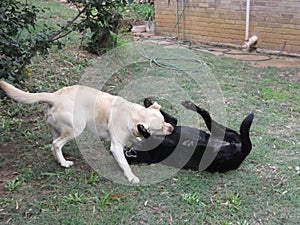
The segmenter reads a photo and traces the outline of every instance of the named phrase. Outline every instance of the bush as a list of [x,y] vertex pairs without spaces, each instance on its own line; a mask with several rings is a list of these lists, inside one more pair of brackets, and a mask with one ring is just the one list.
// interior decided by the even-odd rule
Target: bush
[[54,35],[56,32],[53,28],[47,27],[37,34],[35,33],[37,14],[44,10],[26,3],[22,3],[16,0],[1,0],[0,3],[0,79],[5,79],[10,81],[16,83],[31,75],[31,71],[28,65],[30,64],[32,58],[39,52],[42,54],[47,54],[51,45],[56,44],[61,48],[61,43],[57,40],[53,40]]
[[120,8],[122,8],[126,5],[132,1],[120,0],[68,0],[71,2],[78,2],[82,4],[85,8],[84,12],[84,16],[81,21],[81,22],[76,25],[76,29],[85,34],[89,30],[90,34],[85,36],[88,37],[88,43],[89,51],[96,54],[102,54],[107,50],[112,48],[116,46],[117,42],[117,36],[120,22],[123,17]]
[[130,4],[128,8],[130,12],[132,12],[135,17],[139,20],[141,19],[147,21],[152,21],[154,18],[155,10],[154,5],[153,3],[143,2],[144,3],[136,4]]
[[[110,49],[116,46],[118,34],[119,25],[123,17],[123,13],[126,5],[134,4],[132,0],[69,0],[67,1],[79,3],[83,8],[80,9],[78,15],[59,30],[44,25],[44,29],[37,34],[35,30],[37,22],[37,15],[44,10],[28,4],[15,0],[0,0],[0,79],[4,79],[14,83],[17,83],[22,80],[31,75],[32,73],[29,67],[31,60],[38,52],[44,55],[48,54],[49,48],[56,43],[60,49],[63,45],[58,41],[63,37],[67,35],[72,31],[76,30],[88,37],[88,47],[90,52],[97,54],[101,54]],[[142,4],[136,9],[137,14],[142,14],[149,19],[153,16],[154,10],[153,6]],[[81,20],[77,23],[74,22],[81,16]]]

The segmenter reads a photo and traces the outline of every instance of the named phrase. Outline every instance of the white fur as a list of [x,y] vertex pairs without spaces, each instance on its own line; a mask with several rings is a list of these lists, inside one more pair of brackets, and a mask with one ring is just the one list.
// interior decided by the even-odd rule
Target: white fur
[[52,151],[54,156],[63,167],[69,167],[73,165],[73,161],[67,161],[62,154],[62,149],[65,144],[77,137],[86,129],[95,134],[112,141],[110,149],[115,159],[130,182],[135,183],[139,183],[139,178],[134,175],[128,164],[123,152],[123,147],[130,138],[138,136],[137,129],[137,124],[143,124],[153,134],[162,134],[167,135],[171,133],[174,128],[169,124],[164,122],[164,118],[159,111],[160,106],[156,104],[152,107],[146,108],[140,105],[129,102],[121,97],[108,94],[89,87],[76,85],[63,88],[53,93],[26,93],[5,82],[0,81],[0,87],[12,98],[21,102],[30,104],[40,102],[45,102],[49,104],[46,113],[46,120],[49,125],[53,136]]

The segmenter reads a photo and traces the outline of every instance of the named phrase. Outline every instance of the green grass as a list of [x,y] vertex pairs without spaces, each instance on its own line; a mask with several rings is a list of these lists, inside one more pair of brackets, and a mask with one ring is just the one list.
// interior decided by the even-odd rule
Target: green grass
[[[145,186],[131,186],[114,183],[94,171],[83,158],[74,141],[63,148],[65,155],[76,163],[73,168],[63,169],[55,162],[50,149],[51,137],[44,122],[43,109],[40,105],[26,105],[17,103],[7,98],[0,100],[0,223],[17,224],[148,224],[244,224],[286,224],[290,225],[297,224],[300,216],[300,192],[299,169],[299,126],[300,122],[299,97],[299,68],[288,68],[280,69],[273,67],[255,68],[238,60],[218,57],[200,52],[193,53],[211,64],[212,71],[222,90],[226,108],[227,126],[238,129],[243,117],[252,111],[256,114],[251,131],[253,150],[238,170],[232,171],[225,174],[187,171],[180,171],[162,182]],[[67,47],[60,51],[54,48],[48,58],[36,57],[32,66],[34,76],[23,83],[23,88],[32,91],[53,91],[63,86],[78,83],[83,72],[98,62],[97,58],[77,49],[79,41],[74,34],[67,42]],[[194,102],[210,110],[211,106],[207,101],[207,97],[190,76],[178,71],[158,70],[153,71],[147,61],[124,67],[106,82],[104,89],[112,93],[118,93],[135,80],[151,75],[173,82],[186,91]],[[65,16],[67,10],[63,4],[52,1],[35,1],[39,4],[51,4],[53,22],[68,19],[72,13]],[[156,96],[166,110],[179,117],[180,122],[184,121],[180,107],[169,102],[161,96]],[[195,122],[191,125],[204,129],[204,125]],[[173,50],[177,54],[185,54],[185,50]],[[139,165],[135,165],[132,170],[139,171]],[[155,54],[165,54],[161,51]]]

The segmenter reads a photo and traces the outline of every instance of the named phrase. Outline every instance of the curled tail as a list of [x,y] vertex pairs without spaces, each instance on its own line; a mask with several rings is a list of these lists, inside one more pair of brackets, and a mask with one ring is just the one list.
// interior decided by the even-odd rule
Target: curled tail
[[8,96],[15,100],[19,102],[30,104],[41,102],[45,102],[51,104],[53,103],[53,94],[51,93],[30,93],[22,91],[12,85],[9,84],[3,81],[0,81],[0,87],[5,91]]
[[242,145],[242,154],[243,158],[247,158],[246,157],[250,152],[252,148],[252,144],[250,138],[249,133],[252,122],[254,118],[254,113],[251,113],[244,119],[240,127],[240,133]]

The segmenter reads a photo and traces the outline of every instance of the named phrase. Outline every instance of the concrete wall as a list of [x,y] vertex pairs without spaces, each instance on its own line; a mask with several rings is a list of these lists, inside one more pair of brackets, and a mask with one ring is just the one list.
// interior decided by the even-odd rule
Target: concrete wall
[[[178,27],[175,28],[176,22],[176,5],[178,5],[178,18],[184,7],[184,0],[155,0],[155,13],[156,33],[162,35],[180,36],[180,38],[198,41],[206,43],[213,43],[235,45],[243,45],[245,40],[246,10],[246,0],[185,0],[186,6]],[[257,35],[259,39],[257,47],[267,50],[282,51],[293,53],[300,54],[300,0],[251,0],[250,11],[250,19],[249,36]]]

